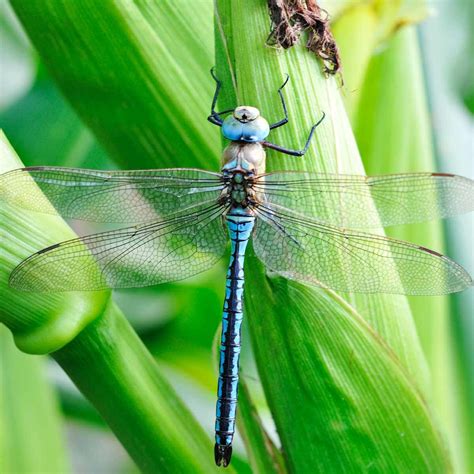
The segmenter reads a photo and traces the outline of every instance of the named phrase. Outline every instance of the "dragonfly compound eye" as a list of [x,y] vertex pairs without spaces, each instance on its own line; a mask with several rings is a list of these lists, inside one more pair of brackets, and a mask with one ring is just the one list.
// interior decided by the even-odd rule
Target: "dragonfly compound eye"
[[[268,122],[262,117],[257,114],[259,114],[258,110],[252,107],[240,107],[235,110],[233,115],[228,116],[224,121],[222,125],[222,133],[227,139],[235,141],[254,142],[263,141],[268,135],[270,131]],[[244,121],[235,117],[237,109],[245,109],[245,113],[239,111],[239,115],[249,117],[254,117],[254,115],[249,115],[252,110],[256,111],[257,115],[254,119]]]

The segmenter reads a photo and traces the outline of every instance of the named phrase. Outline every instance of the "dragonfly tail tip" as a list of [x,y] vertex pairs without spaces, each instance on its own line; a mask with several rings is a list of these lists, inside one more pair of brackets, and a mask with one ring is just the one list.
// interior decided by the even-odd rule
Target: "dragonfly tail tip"
[[215,460],[217,466],[221,466],[226,467],[229,465],[231,459],[232,453],[232,445],[220,445],[216,443],[214,448]]

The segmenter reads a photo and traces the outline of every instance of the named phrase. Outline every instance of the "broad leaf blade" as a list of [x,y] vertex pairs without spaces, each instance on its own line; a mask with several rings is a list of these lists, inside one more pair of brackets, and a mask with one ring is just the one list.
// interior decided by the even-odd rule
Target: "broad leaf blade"
[[[384,51],[371,59],[367,72],[367,78],[360,92],[361,99],[354,118],[356,135],[368,174],[378,174],[403,172],[435,171],[437,166],[434,154],[432,133],[417,35],[414,27],[405,27],[390,39]],[[460,472],[467,471],[465,464],[470,455],[467,447],[469,435],[469,403],[463,398],[465,378],[458,369],[459,345],[453,340],[453,328],[457,323],[458,314],[450,308],[449,297],[410,298],[410,304],[425,353],[430,366],[432,382],[430,392],[444,432],[447,436],[456,469]],[[393,237],[411,241],[442,252],[445,248],[444,232],[440,221],[397,227],[386,231]],[[442,169],[439,171],[448,172],[452,170]]]
[[[387,458],[392,468],[420,465],[441,470],[448,469],[449,462],[421,394],[427,387],[427,371],[406,298],[380,295],[348,295],[347,299],[372,328],[363,325],[357,328],[362,336],[354,342],[349,335],[356,328],[333,327],[319,347],[313,324],[321,318],[352,319],[357,312],[343,304],[323,304],[328,299],[334,301],[332,294],[288,283],[286,287],[273,281],[267,286],[263,270],[254,259],[248,259],[247,312],[258,365],[268,402],[272,410],[285,454],[293,472],[338,472],[352,468],[354,459],[359,463],[353,472],[359,472],[373,461],[381,467]],[[292,148],[301,148],[312,124],[325,112],[327,117],[317,131],[314,142],[304,159],[282,156],[269,151],[267,165],[269,169],[300,169],[310,171],[364,174],[360,159],[336,82],[321,75],[320,66],[314,56],[301,47],[278,53],[264,45],[268,27],[266,5],[248,1],[234,3],[223,0],[218,3],[217,32],[221,31],[217,52],[219,74],[230,66],[239,103],[255,104],[270,121],[280,118],[281,108],[276,92],[286,72],[291,75],[291,81],[284,91],[290,115],[290,123],[272,133],[268,140]],[[390,381],[384,389],[384,396],[380,397],[368,374]],[[350,353],[358,362],[350,371],[337,354],[342,352],[348,358]],[[390,410],[390,435],[381,431],[379,425]],[[351,436],[341,436],[341,418],[351,426]],[[419,442],[420,431],[429,433],[427,444]],[[326,373],[324,384],[311,374]],[[389,398],[390,386],[399,397]],[[317,411],[318,402],[326,406],[324,411]],[[291,348],[287,337],[291,326],[292,333]],[[295,363],[294,350],[301,350]],[[342,380],[348,389],[341,392]],[[355,418],[346,419],[351,410]],[[387,349],[385,353],[377,344]]]
[[25,2],[15,0],[11,3],[52,76],[85,123],[90,127],[104,147],[117,162],[128,168],[147,168],[177,166],[198,166],[209,168],[216,167],[219,152],[218,131],[206,122],[214,86],[208,72],[213,62],[211,1],[191,2],[181,0],[176,2],[118,1],[52,2],[33,1]]
[[249,459],[254,474],[283,474],[287,472],[284,460],[281,453],[265,431],[255,406],[252,401],[250,392],[245,381],[241,379],[239,387],[239,398],[238,421],[239,432],[244,439],[246,446]]
[[45,72],[40,71],[33,86],[26,95],[0,114],[0,121],[5,132],[17,152],[21,156],[24,163],[29,166],[39,166],[43,165],[91,168],[113,168],[113,162],[108,158],[91,133],[81,122],[77,116],[61,95],[56,86]]
[[[18,292],[8,288],[8,277],[15,264],[34,250],[45,246],[46,237],[59,242],[74,234],[59,217],[30,213],[4,204],[1,208],[2,252],[0,256],[0,295],[2,299],[0,318],[12,331],[17,345],[27,352],[34,353],[53,352],[56,359],[83,393],[96,407],[140,468],[146,472],[212,472],[214,468],[211,452],[212,446],[209,439],[156,367],[155,362],[118,308],[110,301],[108,292],[73,292],[60,294],[50,293],[39,294]],[[0,171],[21,167],[21,163],[3,136],[0,142]]]
[[258,314],[258,321],[251,317],[250,322],[257,361],[266,366],[260,370],[263,385],[268,389],[267,398],[278,428],[290,472],[323,472],[327,473],[364,472],[369,468],[375,472],[404,472],[440,470],[449,470],[447,458],[439,434],[433,426],[430,413],[414,381],[399,362],[392,351],[359,315],[338,298],[279,278],[269,280],[262,285],[256,262],[251,261],[247,271],[249,286],[259,283],[259,293],[248,292],[247,301],[250,315]]
[[36,472],[65,473],[69,471],[62,432],[62,423],[58,405],[54,392],[47,379],[44,357],[32,357],[22,353],[15,347],[10,333],[6,328],[0,326],[0,365],[1,381],[0,404],[0,471],[5,473],[10,472]]

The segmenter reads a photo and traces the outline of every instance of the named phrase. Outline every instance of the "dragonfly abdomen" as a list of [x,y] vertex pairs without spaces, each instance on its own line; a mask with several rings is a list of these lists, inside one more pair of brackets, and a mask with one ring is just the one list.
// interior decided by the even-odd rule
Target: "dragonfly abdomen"
[[216,464],[225,466],[229,464],[232,452],[232,442],[235,430],[235,423],[239,375],[239,364],[241,340],[241,326],[243,318],[244,261],[246,247],[256,218],[247,210],[240,208],[230,211],[226,218],[231,240],[231,256],[226,281],[226,289],[223,312],[218,385],[218,398],[216,407],[215,444],[215,458]]

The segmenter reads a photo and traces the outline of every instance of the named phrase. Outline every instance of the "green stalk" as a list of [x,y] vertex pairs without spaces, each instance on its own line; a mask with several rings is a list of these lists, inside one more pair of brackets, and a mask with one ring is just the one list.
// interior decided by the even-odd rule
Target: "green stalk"
[[[426,388],[426,369],[406,298],[375,296],[350,298],[358,312],[330,293],[267,277],[256,259],[248,258],[247,310],[259,371],[279,431],[290,472],[360,472],[370,466],[375,470],[430,470],[446,472],[449,462],[419,390]],[[26,2],[13,2],[33,41],[68,98],[115,158],[129,167],[159,164],[217,166],[218,146],[217,131],[203,124],[213,86],[206,73],[212,62],[200,13],[209,3],[179,3],[174,12],[169,2],[100,2],[41,2],[37,0]],[[234,97],[258,106],[270,121],[280,118],[281,108],[276,91],[288,71],[292,80],[285,90],[293,122],[272,134],[274,141],[299,149],[322,110],[328,117],[318,131],[316,142],[304,160],[278,157],[277,153],[269,153],[269,168],[364,173],[336,82],[323,77],[315,57],[299,46],[281,55],[264,45],[269,23],[264,1],[234,2],[219,0],[216,19],[219,41],[216,53],[219,75],[224,81],[224,105]],[[188,68],[179,67],[178,56]]]
[[0,408],[0,473],[11,473],[42,472],[63,474],[69,472],[67,457],[63,439],[61,416],[55,394],[47,380],[44,359],[40,357],[33,357],[23,354],[14,346],[11,335],[5,327],[0,326],[0,371],[1,377]]
[[[415,27],[405,27],[392,37],[382,53],[373,57],[367,71],[367,80],[361,90],[359,106],[354,118],[355,132],[368,174],[426,171],[436,171],[436,165],[433,147],[433,140],[422,71],[422,62]],[[432,384],[430,393],[450,447],[456,472],[468,472],[466,461],[470,451],[468,444],[470,426],[468,413],[470,405],[463,396],[464,385],[462,373],[458,373],[457,350],[450,320],[457,315],[449,307],[449,297],[414,297],[409,300],[426,357],[430,365]],[[388,230],[388,234],[394,237],[418,243],[441,252],[445,251],[445,240],[441,222],[430,222],[408,226],[401,226]]]
[[[449,470],[449,461],[423,397],[428,387],[427,369],[406,298],[386,295],[347,296],[352,308],[331,292],[307,288],[296,283],[266,277],[256,258],[249,257],[247,263],[246,307],[258,368],[282,443],[289,472],[361,472],[369,465],[378,471]],[[320,63],[301,45],[279,54],[264,44],[268,31],[268,15],[265,2],[220,0],[217,9],[217,33],[219,40],[216,51],[219,77],[230,78],[238,103],[257,105],[269,122],[281,118],[281,107],[276,92],[286,73],[291,74],[291,81],[284,91],[290,115],[290,123],[272,133],[270,141],[293,148],[300,149],[311,127],[323,110],[328,116],[318,130],[314,143],[304,159],[282,156],[270,151],[267,155],[267,168],[363,174],[363,168],[336,81],[321,74]],[[232,94],[226,93],[221,108],[229,107]],[[428,435],[420,444],[420,432]]]
[[182,0],[151,2],[147,0],[132,2],[125,0],[84,0],[80,2],[31,0],[12,0],[13,7],[48,70],[83,121],[93,132],[112,158],[126,168],[148,168],[182,166],[217,167],[219,149],[218,130],[205,122],[214,85],[209,76],[209,70],[213,63],[212,23],[212,0],[193,2]]
[[[14,265],[34,251],[45,246],[49,239],[56,242],[71,236],[72,232],[59,217],[29,213],[2,202],[1,226],[2,236],[2,252],[0,262],[0,296],[2,301],[0,320],[11,329],[18,347],[30,353],[51,353],[84,394],[95,406],[143,472],[213,472],[212,448],[210,440],[159,372],[153,359],[116,305],[111,301],[107,292],[75,292],[60,294],[29,294],[8,289],[8,276]],[[0,173],[22,165],[2,135],[0,161]],[[2,181],[0,175],[0,197],[2,194]]]
[[287,472],[283,457],[264,429],[256,408],[252,402],[251,395],[245,382],[241,379],[239,387],[239,412],[238,425],[239,433],[243,438],[246,446],[250,464],[254,474],[282,474]]
[[104,315],[91,324],[66,346],[52,355],[81,391],[95,406],[143,472],[197,472],[214,472],[211,441],[180,400],[174,391],[157,370],[155,362],[127,321],[116,308],[110,308]]
[[[354,111],[357,107],[360,96],[360,89],[366,74],[366,70],[377,41],[378,17],[374,8],[370,3],[361,3],[348,10],[334,23],[333,31],[340,52],[343,69],[342,73],[344,80],[344,97],[348,115],[352,118]],[[357,38],[357,47],[353,47],[354,36]],[[351,34],[346,34],[349,30]]]
[[429,409],[407,372],[390,350],[353,309],[334,296],[322,291],[317,291],[280,278],[263,280],[259,274],[263,270],[253,261],[247,272],[249,286],[259,283],[258,295],[247,291],[247,310],[260,376],[280,437],[288,471],[293,473],[306,472],[362,472],[368,464],[377,472],[444,472],[449,471],[449,463],[439,435],[433,423]]
[[331,27],[337,42],[341,57],[343,68],[344,87],[343,94],[348,114],[352,121],[361,96],[361,90],[365,82],[373,83],[371,75],[366,73],[373,54],[378,50],[383,50],[386,42],[400,28],[404,25],[418,22],[424,19],[428,14],[426,0],[403,0],[399,1],[387,0],[370,0],[363,2],[350,2],[342,7],[340,2],[329,1],[327,6],[332,15]]

